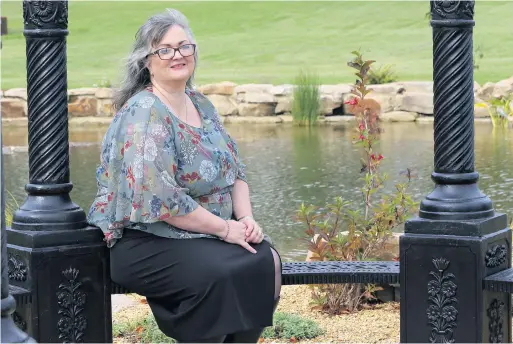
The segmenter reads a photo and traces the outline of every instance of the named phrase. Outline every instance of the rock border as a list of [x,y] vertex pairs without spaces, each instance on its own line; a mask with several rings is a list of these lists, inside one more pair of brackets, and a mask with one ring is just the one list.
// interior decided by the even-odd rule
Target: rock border
[[[197,90],[209,98],[227,123],[281,123],[290,121],[294,85],[288,84],[279,85],[265,84],[246,84],[238,85],[228,80],[218,83],[198,86]],[[373,91],[367,96],[374,99],[381,105],[383,121],[394,122],[430,122],[433,115],[433,83],[422,81],[406,81],[368,86]],[[114,113],[112,109],[113,88],[80,88],[68,90],[68,112],[70,118],[111,118]],[[344,121],[346,117],[352,117],[349,108],[344,102],[353,97],[350,84],[320,85],[321,112],[324,117],[321,121],[332,122]],[[3,120],[27,117],[27,91],[21,87],[0,92],[0,98]],[[501,96],[513,94],[513,77],[494,83],[485,83],[482,87],[475,81],[474,86],[474,95],[475,105],[490,96]],[[489,118],[487,109],[474,106],[475,118]],[[92,119],[86,119],[86,123],[94,123]]]

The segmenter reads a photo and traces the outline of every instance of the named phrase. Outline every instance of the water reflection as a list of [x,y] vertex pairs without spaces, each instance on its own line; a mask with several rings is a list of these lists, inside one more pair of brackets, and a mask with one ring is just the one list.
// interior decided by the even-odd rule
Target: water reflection
[[[346,124],[309,128],[301,128],[290,125],[240,125],[227,125],[227,129],[236,140],[247,165],[255,215],[275,241],[285,260],[301,260],[305,258],[306,244],[299,239],[305,228],[294,220],[295,211],[302,202],[323,206],[325,202],[339,196],[352,201],[355,206],[362,205],[360,173],[360,152],[351,144],[352,128]],[[412,191],[416,200],[420,200],[434,188],[430,178],[433,162],[433,136],[432,125],[408,123],[383,124],[385,131],[378,149],[384,156],[383,168],[391,175],[386,191],[391,191],[394,183],[402,179],[398,172],[407,168],[414,168],[418,175],[413,184]],[[503,133],[494,132],[489,124],[476,124],[476,169],[480,172],[481,178],[479,183],[481,190],[491,197],[497,210],[513,215],[513,173],[511,169],[513,150],[513,130]],[[95,171],[99,156],[99,144],[107,127],[70,128],[71,175],[74,186],[71,196],[75,203],[87,210],[96,190]],[[25,196],[24,185],[28,180],[28,158],[26,152],[5,155],[5,175],[6,189],[12,192],[18,201],[22,202]],[[4,129],[4,146],[26,146],[27,138],[25,129]]]

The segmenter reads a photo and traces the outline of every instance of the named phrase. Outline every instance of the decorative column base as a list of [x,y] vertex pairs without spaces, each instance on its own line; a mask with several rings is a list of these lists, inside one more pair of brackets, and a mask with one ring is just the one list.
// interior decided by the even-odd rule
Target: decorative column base
[[453,342],[470,343],[493,342],[511,342],[511,299],[509,294],[493,292],[483,290],[483,278],[497,272],[511,267],[511,231],[508,227],[507,218],[503,213],[486,219],[463,221],[413,219],[405,224],[405,234],[400,238],[401,310],[401,343],[425,342]]
[[28,194],[24,203],[13,215],[12,228],[19,230],[55,230],[76,229],[83,228],[87,226],[86,216],[83,210],[71,200],[69,193],[71,192],[73,185],[70,183],[45,185],[27,184],[25,188]]
[[55,231],[23,231],[8,229],[8,259],[10,284],[31,291],[31,302],[17,307],[16,314],[18,322],[24,326],[26,332],[39,342],[68,342],[72,343],[87,342],[105,343],[112,342],[111,289],[109,258],[108,252],[99,229],[94,227]]

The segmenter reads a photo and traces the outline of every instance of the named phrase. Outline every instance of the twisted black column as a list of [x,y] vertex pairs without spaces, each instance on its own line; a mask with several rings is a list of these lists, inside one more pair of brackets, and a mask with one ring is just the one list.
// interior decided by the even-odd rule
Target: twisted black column
[[25,188],[28,194],[26,201],[14,215],[12,228],[23,230],[52,230],[84,228],[86,224],[84,211],[71,201],[69,194],[73,187],[70,181],[69,159],[67,94],[66,43],[68,16],[67,1],[31,1],[23,0],[24,34],[26,39],[27,77],[29,153],[29,183]]
[[434,170],[432,178],[436,184],[434,190],[421,203],[419,216],[406,221],[405,233],[400,239],[401,325],[401,343],[420,342],[445,343],[471,343],[496,342],[498,338],[511,343],[511,299],[510,294],[483,290],[483,278],[511,268],[511,231],[508,227],[507,217],[494,211],[491,200],[478,190],[477,183],[479,175],[474,169],[474,121],[472,32],[474,24],[474,0],[450,1],[430,0],[433,33],[434,125]]
[[25,186],[28,197],[14,216],[12,228],[6,228],[9,276],[12,293],[20,300],[15,313],[18,322],[32,338],[45,343],[63,342],[72,343],[84,342],[99,343],[111,343],[112,336],[109,258],[101,230],[87,225],[84,211],[71,201],[69,193],[72,189],[69,166],[67,94],[66,44],[68,12],[67,1],[37,1],[23,0],[24,34],[26,38],[29,133],[29,183]]
[[[0,210],[1,250],[1,339],[0,343],[11,343],[34,342],[30,337],[16,326],[12,318],[12,314],[16,308],[16,303],[14,297],[9,292],[9,285],[7,263],[7,251],[5,223],[5,210],[4,187],[3,160],[2,155],[0,151],[0,200],[1,206]],[[2,146],[1,129],[0,131],[0,147]]]
[[434,171],[432,178],[436,184],[435,190],[421,203],[420,217],[435,219],[465,219],[490,217],[494,214],[491,200],[478,190],[477,183],[480,174],[474,171],[474,114],[473,77],[473,45],[472,38],[474,5],[473,1],[431,1],[431,23],[433,30],[434,126]]

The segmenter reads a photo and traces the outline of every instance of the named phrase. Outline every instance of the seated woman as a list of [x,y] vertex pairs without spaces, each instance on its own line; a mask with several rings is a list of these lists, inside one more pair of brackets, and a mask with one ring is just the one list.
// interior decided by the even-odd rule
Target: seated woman
[[109,248],[112,280],[134,292],[146,297],[159,328],[168,336],[182,342],[257,342],[264,327],[272,325],[272,319],[279,297],[281,282],[281,260],[252,216],[248,184],[236,144],[226,131],[213,104],[203,95],[191,88],[198,57],[195,39],[184,15],[174,9],[150,18],[137,32],[133,48],[127,60],[123,82],[115,97],[114,106],[117,111],[103,140],[100,161],[96,175],[99,190],[87,216],[90,223],[101,228]]

